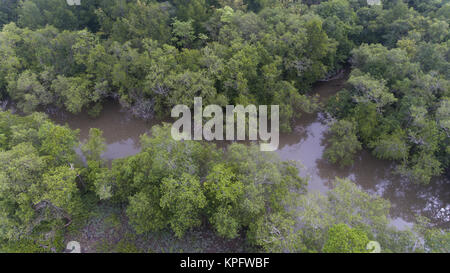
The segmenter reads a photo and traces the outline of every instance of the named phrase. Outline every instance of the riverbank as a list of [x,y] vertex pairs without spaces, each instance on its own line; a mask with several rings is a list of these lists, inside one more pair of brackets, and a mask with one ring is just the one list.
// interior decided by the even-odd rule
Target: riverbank
[[[292,160],[298,163],[300,175],[309,178],[308,190],[324,193],[331,189],[331,181],[336,177],[349,178],[366,191],[377,194],[390,201],[392,206],[391,211],[392,225],[400,229],[404,229],[412,226],[417,215],[422,215],[431,219],[433,224],[440,227],[447,227],[450,222],[450,183],[446,177],[435,178],[429,185],[416,185],[393,173],[393,166],[391,162],[377,159],[366,151],[362,151],[356,156],[354,166],[343,168],[330,164],[322,158],[327,142],[327,133],[329,121],[324,113],[318,113],[311,115],[304,115],[297,122],[292,133],[280,135],[280,147],[277,152],[282,160]],[[108,100],[104,105],[103,110],[99,117],[93,118],[86,114],[74,115],[62,112],[51,114],[52,120],[59,124],[68,124],[71,128],[80,130],[80,141],[86,141],[90,128],[97,128],[101,129],[106,140],[107,149],[102,158],[110,161],[119,158],[123,158],[139,153],[140,149],[139,139],[142,134],[149,134],[152,126],[161,123],[160,121],[146,121],[136,118],[116,102]],[[344,87],[349,73],[348,70],[339,77],[332,80],[315,84],[312,93],[320,95],[323,102]]]
[[[447,176],[435,177],[429,185],[417,185],[395,174],[393,170],[393,164],[389,161],[379,160],[366,151],[362,151],[356,156],[354,164],[350,167],[342,168],[328,163],[322,157],[327,141],[327,133],[329,121],[325,113],[321,112],[311,115],[303,115],[296,123],[292,133],[280,135],[280,146],[277,152],[282,160],[292,160],[298,163],[300,175],[309,178],[308,190],[326,193],[331,187],[331,182],[335,177],[348,178],[356,183],[366,191],[377,194],[391,202],[391,218],[392,225],[400,229],[411,228],[418,214],[430,218],[433,224],[439,227],[445,228],[450,226],[450,182]],[[85,113],[76,115],[63,111],[45,111],[54,122],[61,125],[68,124],[70,129],[80,129],[80,141],[87,140],[90,128],[97,128],[102,130],[106,141],[107,149],[102,156],[105,160],[109,161],[134,155],[140,152],[140,135],[151,133],[151,127],[162,122],[158,120],[144,120],[134,117],[128,110],[123,108],[117,101],[108,100],[103,104],[103,109],[99,116],[94,118]],[[312,93],[320,95],[321,101],[324,102],[345,87],[350,71],[345,70],[331,80],[318,82],[313,87]],[[13,103],[6,101],[2,103],[3,108],[14,110]]]

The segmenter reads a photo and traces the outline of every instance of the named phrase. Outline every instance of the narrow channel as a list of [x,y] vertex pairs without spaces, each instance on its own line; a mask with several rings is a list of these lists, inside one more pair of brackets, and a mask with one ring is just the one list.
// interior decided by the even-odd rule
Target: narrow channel
[[[368,151],[363,151],[358,154],[352,167],[342,168],[327,163],[322,157],[326,144],[327,138],[326,134],[329,122],[323,112],[312,115],[304,115],[297,123],[292,133],[280,135],[280,146],[278,153],[282,160],[293,160],[299,163],[299,171],[301,175],[309,178],[308,190],[324,192],[329,190],[335,177],[348,178],[360,185],[366,191],[378,194],[391,202],[391,224],[402,230],[412,226],[416,215],[422,215],[431,219],[434,224],[443,227],[448,227],[450,222],[450,182],[447,177],[436,178],[428,185],[415,185],[393,173],[394,165],[390,162],[376,159]],[[107,146],[107,150],[102,156],[107,160],[127,157],[136,154],[140,151],[139,139],[142,134],[149,133],[152,126],[161,123],[157,121],[144,121],[134,117],[120,106],[117,102],[109,101],[104,104],[103,110],[99,117],[93,119],[85,113],[77,115],[73,115],[65,112],[59,112],[49,115],[57,124],[68,124],[71,128],[80,130],[80,141],[86,141],[90,128],[98,128],[103,131]],[[339,77],[330,81],[318,83],[314,86],[313,92],[319,94],[324,101],[345,86],[348,72],[345,72]]]

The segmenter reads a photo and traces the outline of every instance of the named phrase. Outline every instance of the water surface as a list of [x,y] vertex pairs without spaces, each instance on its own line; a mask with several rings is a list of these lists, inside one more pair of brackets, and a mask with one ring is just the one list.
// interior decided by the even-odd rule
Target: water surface
[[[319,191],[323,193],[329,190],[335,177],[348,178],[356,183],[369,192],[378,194],[391,202],[391,212],[392,224],[401,229],[412,226],[416,215],[423,215],[431,218],[432,222],[441,227],[449,227],[450,219],[450,181],[444,177],[434,179],[428,186],[416,185],[398,176],[393,174],[393,164],[388,161],[378,160],[366,151],[362,151],[357,155],[353,166],[345,168],[330,164],[321,158],[326,146],[328,126],[329,122],[323,113],[313,115],[304,115],[297,123],[292,133],[280,135],[280,146],[278,153],[282,160],[293,160],[298,162],[303,166],[299,168],[300,175],[308,177],[309,181],[308,187],[310,191]],[[102,130],[106,139],[107,151],[103,154],[104,158],[110,160],[130,156],[140,152],[139,139],[142,134],[149,133],[152,126],[159,123],[158,121],[148,122],[135,118],[116,103],[112,101],[105,103],[103,111],[98,118],[91,118],[87,114],[73,115],[61,112],[51,115],[52,120],[60,124],[67,124],[73,129],[80,129],[80,137],[83,142],[87,139],[90,128],[98,128]],[[349,72],[344,72],[340,77],[331,81],[318,83],[314,87],[313,92],[318,94],[325,100],[344,87]]]

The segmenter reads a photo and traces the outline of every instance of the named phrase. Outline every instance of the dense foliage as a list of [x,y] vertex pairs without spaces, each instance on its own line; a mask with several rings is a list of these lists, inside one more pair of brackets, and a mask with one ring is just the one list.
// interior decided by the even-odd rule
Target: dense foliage
[[186,230],[201,225],[202,216],[206,217],[219,235],[228,238],[236,238],[244,228],[249,228],[248,233],[253,233],[253,224],[270,214],[286,214],[286,206],[292,206],[296,194],[304,192],[305,181],[297,176],[297,167],[291,163],[282,163],[273,154],[260,152],[258,146],[246,146],[242,144],[233,144],[225,152],[212,146],[193,141],[177,142],[170,137],[170,127],[153,127],[153,135],[150,139],[144,135],[141,141],[143,151],[137,155],[126,159],[115,161],[111,170],[105,170],[105,174],[100,174],[99,179],[92,181],[104,197],[104,188],[110,191],[106,196],[110,196],[117,202],[129,202],[127,214],[138,233],[161,230],[169,225],[177,236],[182,236]]
[[[440,44],[428,43],[419,38],[405,37],[397,43],[398,47],[390,49],[378,44],[369,45],[365,44],[352,52],[352,62],[354,69],[348,82],[349,86],[347,90],[339,92],[330,103],[329,108],[332,113],[343,122],[353,124],[356,130],[342,135],[338,134],[336,142],[343,141],[347,143],[349,138],[348,134],[356,137],[379,158],[393,160],[398,162],[398,171],[412,182],[428,183],[432,177],[442,174],[449,167],[450,149],[450,138],[448,125],[449,119],[449,100],[450,90],[449,73],[450,69],[449,62],[445,62],[447,53],[441,49],[448,49],[448,39]],[[351,156],[351,150],[345,151],[342,147],[340,158]],[[427,64],[435,53],[440,65],[437,61]],[[420,57],[424,54],[432,55]],[[332,128],[341,126],[337,124]]]
[[73,167],[76,159],[74,147],[78,141],[77,133],[65,127],[55,125],[43,115],[38,113],[22,118],[7,112],[0,112],[0,135],[1,141],[0,156],[0,244],[11,244],[6,249],[11,252],[16,249],[22,251],[49,251],[53,248],[62,246],[64,231],[64,227],[70,225],[73,217],[82,212],[82,207],[80,191],[77,185],[80,170]]
[[450,169],[450,86],[449,39],[450,5],[447,1],[385,0],[379,5],[368,5],[367,0],[293,1],[269,0],[101,0],[83,1],[81,6],[68,6],[65,0],[0,0],[0,100],[12,100],[24,116],[0,111],[0,252],[61,251],[65,233],[82,225],[90,205],[104,204],[125,210],[126,219],[138,235],[169,230],[180,238],[194,229],[206,226],[218,236],[228,240],[243,238],[250,247],[260,251],[287,252],[365,252],[368,240],[379,240],[385,252],[450,252],[449,233],[435,228],[425,219],[421,219],[414,232],[396,230],[388,225],[389,202],[364,192],[350,181],[336,179],[334,188],[326,195],[306,193],[306,180],[299,177],[296,165],[281,161],[273,154],[259,152],[256,146],[233,144],[223,150],[206,143],[172,140],[167,126],[154,127],[152,136],[141,136],[142,152],[132,157],[116,160],[110,166],[100,158],[105,149],[101,130],[92,129],[88,141],[81,144],[82,162],[74,149],[79,146],[77,132],[51,122],[36,110],[54,107],[76,114],[85,111],[94,116],[99,114],[106,99],[113,98],[141,118],[167,117],[173,105],[180,104],[193,105],[193,97],[202,96],[204,104],[273,104],[280,105],[280,129],[288,133],[302,113],[311,113],[322,107],[310,90],[313,83],[331,78],[348,64],[353,68],[347,86],[327,102],[326,110],[335,121],[330,128],[330,140],[323,156],[332,163],[350,166],[359,149],[368,149],[378,158],[395,161],[396,171],[411,182],[426,183]]
[[99,156],[104,149],[102,132],[92,128],[88,141],[80,144],[86,163],[79,161],[75,153],[77,133],[66,127],[55,125],[41,114],[20,117],[7,112],[0,112],[0,134],[2,141],[0,155],[2,163],[0,171],[0,250],[8,252],[30,252],[61,251],[65,235],[70,227],[75,229],[84,223],[87,213],[98,202],[107,202],[116,207],[124,207],[129,222],[137,234],[153,232],[170,229],[176,237],[183,237],[185,233],[204,225],[210,226],[217,235],[228,240],[243,236],[250,246],[261,250],[275,252],[367,252],[366,245],[369,240],[378,240],[382,245],[385,252],[398,252],[427,251],[446,252],[450,249],[449,233],[432,227],[424,217],[416,228],[416,234],[409,231],[399,231],[388,224],[389,202],[379,197],[365,193],[350,181],[337,179],[333,189],[325,196],[315,193],[305,193],[306,180],[299,177],[297,167],[292,162],[281,162],[274,153],[260,152],[257,145],[232,144],[225,151],[210,144],[193,141],[178,142],[170,138],[170,126],[154,126],[151,137],[143,134],[141,142],[143,151],[132,157],[115,160],[110,168]]

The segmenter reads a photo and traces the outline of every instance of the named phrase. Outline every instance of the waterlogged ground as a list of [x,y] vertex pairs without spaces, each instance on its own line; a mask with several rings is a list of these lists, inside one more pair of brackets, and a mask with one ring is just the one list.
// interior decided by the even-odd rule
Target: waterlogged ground
[[[326,192],[331,188],[331,184],[335,177],[348,178],[355,182],[368,192],[376,193],[391,202],[391,215],[392,225],[402,229],[412,226],[416,215],[423,215],[429,217],[437,226],[448,227],[450,222],[450,181],[444,177],[434,179],[430,184],[425,186],[415,185],[394,174],[394,167],[390,162],[377,159],[366,151],[359,152],[352,167],[342,168],[329,164],[321,158],[326,146],[328,126],[329,122],[324,113],[318,113],[314,115],[304,115],[297,123],[292,133],[280,135],[280,146],[277,152],[282,160],[293,160],[299,162],[299,174],[309,178],[308,190]],[[157,121],[148,122],[135,118],[126,111],[122,109],[118,103],[110,101],[105,103],[103,111],[98,118],[91,118],[87,114],[73,115],[59,112],[50,116],[54,121],[60,124],[67,124],[73,129],[80,129],[80,137],[82,141],[87,139],[90,128],[98,128],[103,130],[107,145],[107,150],[103,155],[104,159],[111,160],[134,155],[140,151],[139,140],[142,134],[149,133],[152,126],[161,122]],[[159,238],[146,238],[146,242],[159,242],[151,247],[152,251],[164,252],[205,251],[238,250],[240,242],[235,241],[225,242],[206,231],[198,231],[187,235],[183,240],[177,240],[167,234],[151,235]],[[88,239],[86,234],[94,234],[91,236],[101,236],[102,232],[119,232],[108,228],[105,213],[98,213],[106,219],[93,217],[79,238],[87,247],[85,251],[99,251],[99,241],[109,237],[105,235],[100,238]],[[323,101],[344,87],[348,73],[343,73],[337,79],[316,84],[313,91],[321,96]],[[126,238],[114,237],[108,239],[126,247]],[[205,245],[197,246],[188,242],[199,242],[195,239],[202,239]],[[118,226],[125,229],[129,228],[122,219]],[[122,212],[110,214],[117,218],[124,217]],[[116,234],[125,234],[123,230]],[[132,240],[138,242],[142,240]]]

